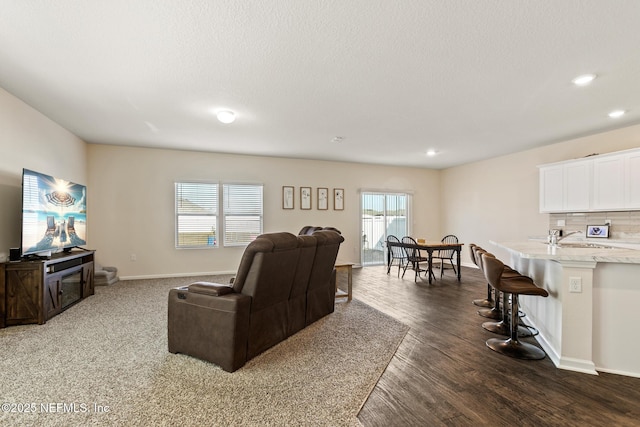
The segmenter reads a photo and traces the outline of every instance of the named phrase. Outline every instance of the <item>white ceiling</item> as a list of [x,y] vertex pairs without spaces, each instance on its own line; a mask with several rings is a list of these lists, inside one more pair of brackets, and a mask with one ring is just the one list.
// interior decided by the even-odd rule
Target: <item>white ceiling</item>
[[[0,86],[90,143],[96,143],[348,161],[433,168],[443,168],[518,151],[640,122],[640,0],[563,0],[531,1],[509,0],[182,0],[0,0]],[[229,126],[219,123],[211,112],[223,107],[237,111],[237,121]],[[570,80],[582,73],[595,73],[599,76],[590,87],[576,88]],[[627,109],[629,113],[616,121],[606,116],[612,109]],[[439,152],[434,158],[424,154],[431,147]],[[336,135],[345,138],[340,142],[331,142]]]

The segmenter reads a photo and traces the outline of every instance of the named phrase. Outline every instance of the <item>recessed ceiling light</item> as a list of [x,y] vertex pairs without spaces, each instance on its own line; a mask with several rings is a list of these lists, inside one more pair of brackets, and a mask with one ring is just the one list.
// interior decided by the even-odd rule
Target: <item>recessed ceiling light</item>
[[344,139],[344,137],[340,136],[335,136],[331,141],[335,143],[338,143],[343,141]]
[[627,112],[624,110],[615,110],[611,112],[607,115],[611,118],[618,118],[624,115]]
[[589,84],[596,78],[596,74],[585,74],[577,77],[572,80],[572,83],[578,86],[585,86]]
[[437,153],[438,152],[434,149],[429,149],[426,153],[427,156],[432,157],[436,155]]
[[235,113],[229,110],[221,110],[216,113],[216,116],[219,121],[226,124],[229,124],[234,122],[236,117]]

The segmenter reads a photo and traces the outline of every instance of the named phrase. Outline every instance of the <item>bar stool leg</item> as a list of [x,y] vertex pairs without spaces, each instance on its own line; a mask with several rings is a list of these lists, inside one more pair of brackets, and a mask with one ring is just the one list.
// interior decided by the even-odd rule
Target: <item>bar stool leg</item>
[[[481,325],[484,329],[497,334],[505,336],[511,336],[511,331],[510,310],[504,308],[509,306],[509,293],[503,293],[502,311],[503,313],[502,320],[498,322],[485,322]],[[533,335],[529,329],[520,325],[519,318],[517,331],[518,337],[529,337]]]
[[487,298],[483,299],[479,299],[473,300],[473,304],[480,307],[491,308],[494,306],[494,302],[492,292],[492,288],[490,284],[487,284]]
[[483,308],[477,311],[480,316],[492,319],[499,320],[503,317],[500,305],[500,294],[499,290],[495,289],[495,304],[492,309],[487,308]]
[[511,294],[511,334],[509,339],[505,340],[497,338],[492,338],[486,341],[486,345],[493,350],[510,357],[529,360],[538,360],[546,357],[546,353],[541,349],[529,343],[518,341],[518,315],[519,309],[518,294]]

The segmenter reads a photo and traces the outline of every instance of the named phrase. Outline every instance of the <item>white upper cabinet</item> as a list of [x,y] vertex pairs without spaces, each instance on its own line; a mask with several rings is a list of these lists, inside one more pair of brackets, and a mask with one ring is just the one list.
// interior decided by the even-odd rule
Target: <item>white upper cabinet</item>
[[581,159],[539,166],[540,172],[540,212],[578,212],[616,210],[640,210],[640,149],[634,149],[615,153],[593,156]]
[[591,161],[580,161],[571,163],[564,166],[565,171],[564,175],[565,209],[569,211],[584,211],[589,209],[591,202],[592,166]]
[[591,179],[591,162],[587,161],[573,161],[573,162],[540,167],[540,212],[549,212],[584,211],[589,210],[591,193],[590,191]]
[[540,212],[556,212],[564,210],[564,186],[563,182],[564,176],[564,169],[561,165],[559,166],[540,167]]
[[628,209],[640,209],[640,150],[626,154],[625,175],[625,183],[626,187],[625,194],[625,204]]
[[625,205],[625,161],[624,156],[606,156],[594,158],[593,162],[594,180],[592,210],[624,209]]

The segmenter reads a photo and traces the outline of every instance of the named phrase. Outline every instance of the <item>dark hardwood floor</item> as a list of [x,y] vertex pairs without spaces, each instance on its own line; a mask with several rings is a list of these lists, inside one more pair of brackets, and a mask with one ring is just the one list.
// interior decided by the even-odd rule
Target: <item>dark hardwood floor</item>
[[[462,281],[458,283],[451,270],[445,271],[445,277],[429,285],[426,280],[415,283],[409,271],[403,280],[396,277],[397,267],[387,276],[385,267],[367,267],[354,270],[354,297],[403,322],[411,328],[398,350],[357,417],[364,426],[437,426],[442,425],[463,426],[476,425],[511,426],[640,426],[640,379],[604,373],[597,376],[557,369],[548,358],[538,361],[524,361],[503,356],[487,348],[484,341],[495,335],[480,327],[484,320],[470,301],[486,296],[486,282],[478,270],[462,267]],[[530,338],[524,341],[536,343]]]

